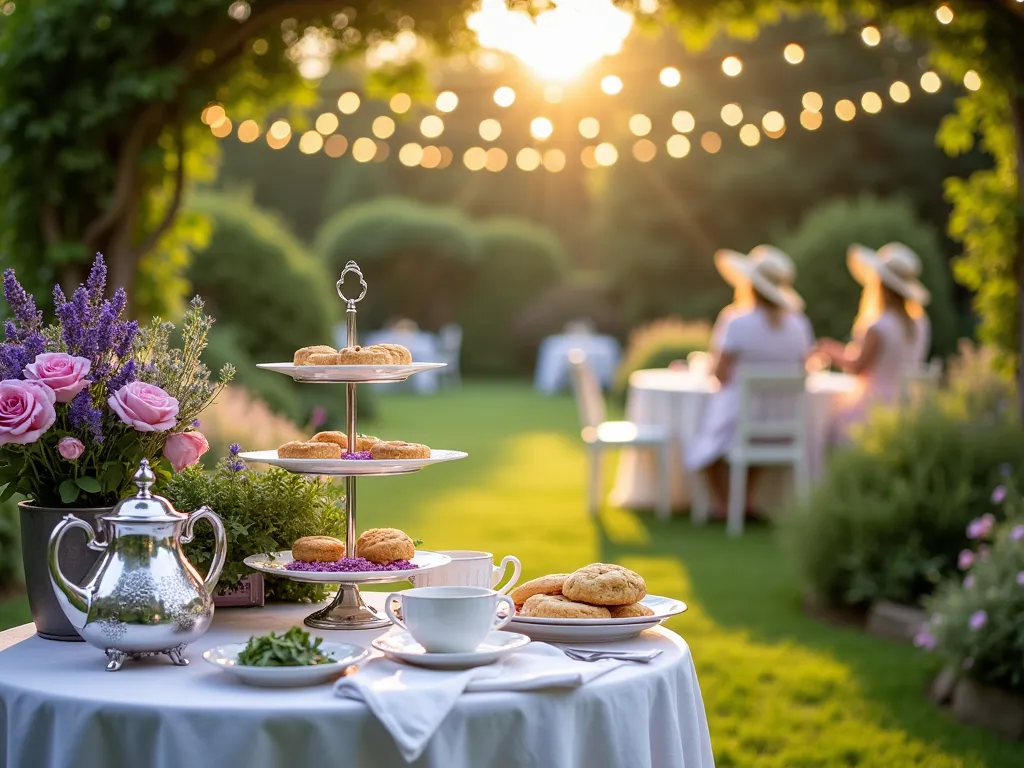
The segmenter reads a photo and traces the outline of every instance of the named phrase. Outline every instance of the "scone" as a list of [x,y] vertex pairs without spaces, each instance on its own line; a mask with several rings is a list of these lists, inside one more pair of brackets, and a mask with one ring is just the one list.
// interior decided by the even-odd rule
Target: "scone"
[[[336,431],[324,431],[318,433],[311,438],[310,442],[316,442],[333,443],[339,445],[343,451],[348,451],[348,441],[347,436],[344,432]],[[358,435],[356,443],[356,452],[369,451],[373,445],[380,441],[377,437]]]
[[356,545],[356,555],[379,565],[386,565],[397,560],[411,560],[415,555],[415,549],[412,539],[401,530],[390,528],[369,529],[359,536]]
[[519,613],[523,616],[542,618],[594,619],[610,618],[610,611],[604,607],[575,602],[561,595],[547,595],[537,594],[527,599]]
[[646,584],[640,575],[621,566],[610,564],[594,563],[576,571],[567,578],[561,592],[571,600],[606,606],[624,606],[639,602],[646,594]]
[[525,582],[511,591],[510,595],[517,607],[521,606],[531,597],[535,595],[561,595],[562,585],[569,574],[552,574]]
[[410,351],[404,346],[395,344],[380,344],[376,346],[390,353],[392,361],[392,364],[407,365],[412,363],[412,356]]
[[305,365],[310,366],[331,366],[339,364],[338,353],[313,353],[307,356]]
[[298,350],[294,353],[293,362],[294,366],[299,366],[317,364],[323,363],[313,363],[308,359],[313,355],[336,355],[337,351],[332,347],[324,345],[316,345],[318,346],[305,347]]
[[428,446],[400,441],[378,441],[370,449],[372,459],[429,459],[431,455],[431,450]]
[[629,618],[650,616],[654,615],[654,611],[649,607],[640,602],[623,606],[614,606],[609,608],[612,618]]
[[386,365],[391,364],[391,355],[385,350],[372,347],[353,346],[339,350],[337,354],[338,364],[347,365]]
[[294,542],[291,550],[293,559],[308,562],[334,562],[343,558],[345,554],[345,544],[338,539],[328,536],[308,536],[300,538]]
[[278,458],[301,459],[340,459],[342,451],[341,447],[335,443],[317,442],[307,442],[293,441],[280,446],[277,450]]

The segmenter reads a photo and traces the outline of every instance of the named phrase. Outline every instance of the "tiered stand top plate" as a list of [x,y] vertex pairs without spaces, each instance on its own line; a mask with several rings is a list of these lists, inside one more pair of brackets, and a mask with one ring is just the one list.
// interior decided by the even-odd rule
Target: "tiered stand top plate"
[[451,557],[435,552],[417,549],[415,555],[410,562],[417,567],[413,569],[394,571],[348,572],[321,572],[288,570],[283,566],[293,561],[292,552],[288,550],[267,554],[257,554],[246,557],[243,562],[249,567],[266,574],[306,583],[388,583],[402,581],[419,574],[450,563]]
[[294,473],[345,477],[398,475],[416,472],[425,467],[440,463],[466,458],[468,454],[462,451],[442,450],[431,450],[431,458],[417,459],[379,459],[381,460],[279,458],[276,450],[242,452],[238,455],[244,460],[272,465]]
[[406,365],[350,365],[296,366],[292,363],[259,363],[256,367],[290,376],[294,381],[309,383],[369,383],[402,382],[413,374],[445,367],[446,363],[413,363]]

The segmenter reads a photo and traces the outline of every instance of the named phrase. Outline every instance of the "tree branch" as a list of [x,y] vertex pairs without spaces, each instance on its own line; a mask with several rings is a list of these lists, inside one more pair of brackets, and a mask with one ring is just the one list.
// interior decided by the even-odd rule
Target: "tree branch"
[[175,139],[177,146],[177,167],[175,171],[174,189],[171,200],[162,220],[157,226],[133,252],[136,259],[156,246],[161,237],[172,227],[182,201],[185,182],[185,158],[184,119],[183,110],[180,110],[175,129]]

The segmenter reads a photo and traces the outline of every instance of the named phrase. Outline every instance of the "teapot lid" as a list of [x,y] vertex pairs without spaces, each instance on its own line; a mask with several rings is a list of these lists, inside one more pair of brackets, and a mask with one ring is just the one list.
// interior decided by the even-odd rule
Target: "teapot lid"
[[156,478],[147,460],[143,459],[133,479],[139,490],[135,496],[125,498],[116,505],[111,515],[103,516],[105,520],[133,522],[147,521],[154,522],[174,522],[186,519],[187,515],[177,512],[168,500],[151,493],[150,488],[155,482]]

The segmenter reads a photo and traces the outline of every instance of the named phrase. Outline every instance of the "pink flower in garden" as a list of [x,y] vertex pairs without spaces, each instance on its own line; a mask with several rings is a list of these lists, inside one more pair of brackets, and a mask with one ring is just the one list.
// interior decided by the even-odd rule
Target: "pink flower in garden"
[[915,635],[913,642],[916,647],[921,648],[927,651],[932,651],[937,645],[937,640],[931,633],[926,630],[922,630]]
[[991,497],[992,504],[999,504],[1003,502],[1007,495],[1007,490],[1005,486],[999,484],[993,491]]
[[963,587],[966,589],[970,589],[974,587],[975,578],[973,574],[968,574],[963,581]]
[[91,363],[87,358],[73,356],[63,353],[44,353],[36,356],[35,361],[26,366],[24,372],[25,378],[30,381],[35,381],[48,387],[53,390],[57,403],[68,403],[90,383],[86,377],[90,371]]
[[108,405],[124,422],[140,432],[158,432],[170,430],[176,425],[179,408],[179,402],[159,387],[136,380],[124,386],[108,398]]
[[209,450],[209,443],[202,433],[194,431],[172,434],[167,438],[163,450],[163,454],[170,462],[175,472],[179,472],[185,468],[196,464],[201,456]]
[[1012,528],[1010,536],[1012,540],[1017,541],[1021,541],[1024,537],[1024,525],[1017,525]]
[[11,443],[18,444],[32,444],[52,426],[56,419],[56,413],[54,408],[55,396],[53,390],[36,382],[17,380],[0,381],[0,445]]
[[967,537],[971,539],[979,539],[984,538],[990,535],[995,525],[995,518],[990,512],[972,521],[967,528]]
[[74,461],[80,457],[84,451],[84,446],[82,442],[76,438],[72,437],[64,437],[57,443],[57,449],[60,455],[65,459],[69,461]]
[[978,610],[971,614],[969,621],[969,626],[974,630],[979,630],[985,626],[987,622],[987,612],[984,610]]
[[967,570],[973,565],[975,558],[973,551],[964,549],[960,552],[958,559],[958,568],[961,570]]

